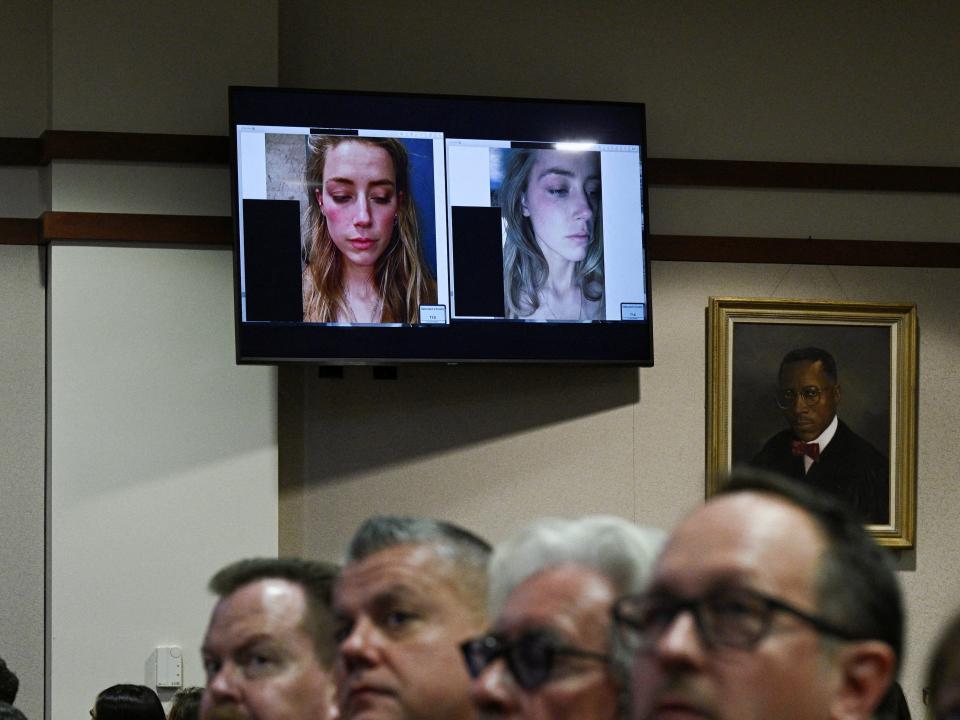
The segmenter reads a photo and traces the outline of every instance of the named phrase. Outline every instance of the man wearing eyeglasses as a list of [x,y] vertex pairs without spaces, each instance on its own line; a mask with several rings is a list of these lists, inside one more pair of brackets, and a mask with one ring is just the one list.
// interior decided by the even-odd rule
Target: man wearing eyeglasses
[[790,428],[773,436],[753,459],[750,465],[804,481],[813,487],[831,494],[849,504],[869,523],[886,525],[889,521],[889,464],[885,456],[837,417],[837,409],[841,396],[836,363],[832,355],[823,349],[810,347],[792,350],[783,358],[778,375],[779,387],[776,402]]
[[662,544],[663,532],[650,528],[640,528],[621,518],[606,516],[589,516],[577,520],[541,519],[524,528],[518,535],[497,547],[490,565],[490,613],[496,617],[493,631],[463,643],[462,648],[467,667],[475,679],[472,692],[481,720],[622,720],[626,706],[625,685],[630,659],[616,655],[611,645],[610,610],[615,597],[645,588],[656,555]]
[[895,675],[902,644],[903,610],[899,587],[885,556],[850,511],[834,499],[794,482],[772,476],[741,476],[733,478],[719,494],[686,518],[670,537],[656,567],[649,591],[619,599],[613,610],[619,639],[636,653],[632,676],[633,720],[708,718],[715,720],[868,720]]

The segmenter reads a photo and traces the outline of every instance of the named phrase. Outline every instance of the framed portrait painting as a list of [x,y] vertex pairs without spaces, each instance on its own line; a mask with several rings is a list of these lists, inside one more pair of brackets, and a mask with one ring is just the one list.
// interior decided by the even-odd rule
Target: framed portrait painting
[[707,498],[716,492],[733,466],[748,465],[794,478],[851,504],[880,544],[901,549],[914,546],[915,516],[917,329],[915,305],[824,301],[711,297],[708,310],[707,443]]

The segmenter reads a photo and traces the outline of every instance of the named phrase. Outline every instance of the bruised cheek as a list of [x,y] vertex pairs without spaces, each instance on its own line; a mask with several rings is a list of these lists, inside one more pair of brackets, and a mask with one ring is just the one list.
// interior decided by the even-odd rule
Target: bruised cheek
[[327,205],[325,203],[323,213],[326,218],[329,232],[334,239],[339,240],[345,238],[344,226],[349,227],[349,221],[350,211],[345,206],[339,206],[331,201]]

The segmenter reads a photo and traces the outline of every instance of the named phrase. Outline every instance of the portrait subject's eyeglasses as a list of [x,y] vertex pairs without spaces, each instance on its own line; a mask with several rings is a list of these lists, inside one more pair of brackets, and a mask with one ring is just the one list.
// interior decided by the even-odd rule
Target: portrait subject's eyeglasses
[[534,690],[550,680],[557,658],[562,656],[582,658],[606,662],[610,660],[608,655],[584,650],[559,643],[555,637],[541,630],[527,632],[510,641],[496,634],[490,634],[466,641],[460,645],[470,676],[474,678],[479,677],[487,666],[499,658],[504,658],[508,669],[518,684],[526,690]]
[[669,628],[680,613],[689,611],[693,615],[701,640],[709,648],[724,647],[751,651],[770,631],[775,614],[779,612],[794,616],[824,634],[847,640],[860,639],[857,635],[773,597],[749,589],[731,589],[717,591],[698,598],[682,598],[658,593],[632,595],[621,598],[615,604],[612,612],[623,646],[637,650],[648,648]]
[[798,392],[791,389],[779,390],[775,398],[776,403],[779,408],[785,410],[794,407],[798,395],[809,408],[818,404],[824,392],[830,390],[833,386],[822,388],[815,386],[806,386]]

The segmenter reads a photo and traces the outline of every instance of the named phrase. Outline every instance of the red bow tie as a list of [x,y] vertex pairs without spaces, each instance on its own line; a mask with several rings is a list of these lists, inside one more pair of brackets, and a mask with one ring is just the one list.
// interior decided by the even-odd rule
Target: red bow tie
[[794,440],[791,445],[791,451],[794,456],[808,456],[814,461],[818,461],[820,454],[820,448],[818,443],[806,443],[799,440]]

